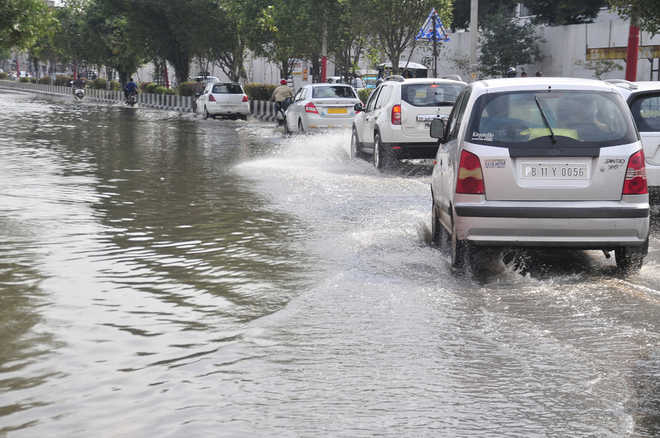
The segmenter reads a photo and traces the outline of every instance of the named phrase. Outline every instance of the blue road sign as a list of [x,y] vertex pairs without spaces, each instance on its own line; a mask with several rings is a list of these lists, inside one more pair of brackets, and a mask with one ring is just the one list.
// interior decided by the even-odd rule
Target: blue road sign
[[[431,41],[434,39],[433,35],[435,29],[435,34],[436,41],[448,41],[450,40],[440,18],[437,13],[435,9],[433,8],[430,13],[422,27],[415,38],[415,40],[427,40]],[[433,30],[433,26],[434,16],[435,18],[435,28]]]

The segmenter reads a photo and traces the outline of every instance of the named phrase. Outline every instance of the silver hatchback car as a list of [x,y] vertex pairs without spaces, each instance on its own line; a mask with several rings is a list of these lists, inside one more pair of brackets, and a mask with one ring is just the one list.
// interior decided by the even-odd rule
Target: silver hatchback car
[[440,141],[432,176],[432,236],[435,243],[445,241],[451,245],[452,265],[456,267],[481,264],[479,254],[484,247],[563,247],[614,251],[617,265],[625,273],[639,270],[648,251],[649,219],[649,203],[644,155],[637,130],[624,100],[611,84],[592,80],[552,78],[514,78],[480,81],[471,84],[462,91],[447,121],[433,120],[430,134]]

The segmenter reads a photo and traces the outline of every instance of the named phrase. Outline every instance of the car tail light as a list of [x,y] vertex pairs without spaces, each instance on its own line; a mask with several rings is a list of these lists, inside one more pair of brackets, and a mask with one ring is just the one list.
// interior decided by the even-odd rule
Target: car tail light
[[242,102],[248,102],[248,97],[247,95],[243,95],[242,100]]
[[392,107],[391,116],[391,124],[394,125],[401,125],[401,105],[397,104]]
[[305,110],[305,112],[310,113],[319,114],[317,109],[314,103],[312,102],[310,102],[306,104],[304,108]]
[[629,158],[624,182],[622,194],[625,195],[648,194],[648,189],[645,165],[645,159],[643,151],[641,150],[634,154]]
[[478,156],[462,149],[461,154],[456,187],[456,193],[465,194],[484,194],[484,183],[482,170]]
[[209,94],[209,102],[216,102],[216,101],[215,97],[211,94]]

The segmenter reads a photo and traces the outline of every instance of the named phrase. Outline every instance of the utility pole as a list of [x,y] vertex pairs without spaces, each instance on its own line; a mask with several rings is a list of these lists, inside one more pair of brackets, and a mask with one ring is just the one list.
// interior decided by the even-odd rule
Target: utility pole
[[470,26],[469,30],[470,32],[470,68],[472,71],[476,71],[477,63],[477,55],[478,33],[478,0],[471,0],[470,13]]
[[626,61],[626,80],[636,82],[637,71],[639,40],[639,9],[633,4],[630,21],[628,43]]

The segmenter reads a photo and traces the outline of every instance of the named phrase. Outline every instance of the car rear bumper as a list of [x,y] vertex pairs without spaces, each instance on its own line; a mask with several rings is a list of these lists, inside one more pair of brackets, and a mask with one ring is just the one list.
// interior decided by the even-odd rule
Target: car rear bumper
[[217,115],[247,115],[250,113],[249,104],[245,103],[245,104],[236,105],[228,104],[207,104],[207,109],[210,114]]
[[477,245],[504,246],[571,247],[589,249],[604,249],[625,246],[643,245],[649,235],[649,206],[645,196],[642,202],[622,202],[616,201],[600,202],[501,202],[457,203],[455,207],[455,217],[457,238],[469,240]]
[[308,116],[307,119],[306,129],[317,129],[340,128],[352,128],[353,117],[324,117],[314,116],[312,117]]
[[414,159],[435,158],[438,148],[437,141],[432,143],[388,143],[383,146],[390,148],[397,158],[402,159]]

